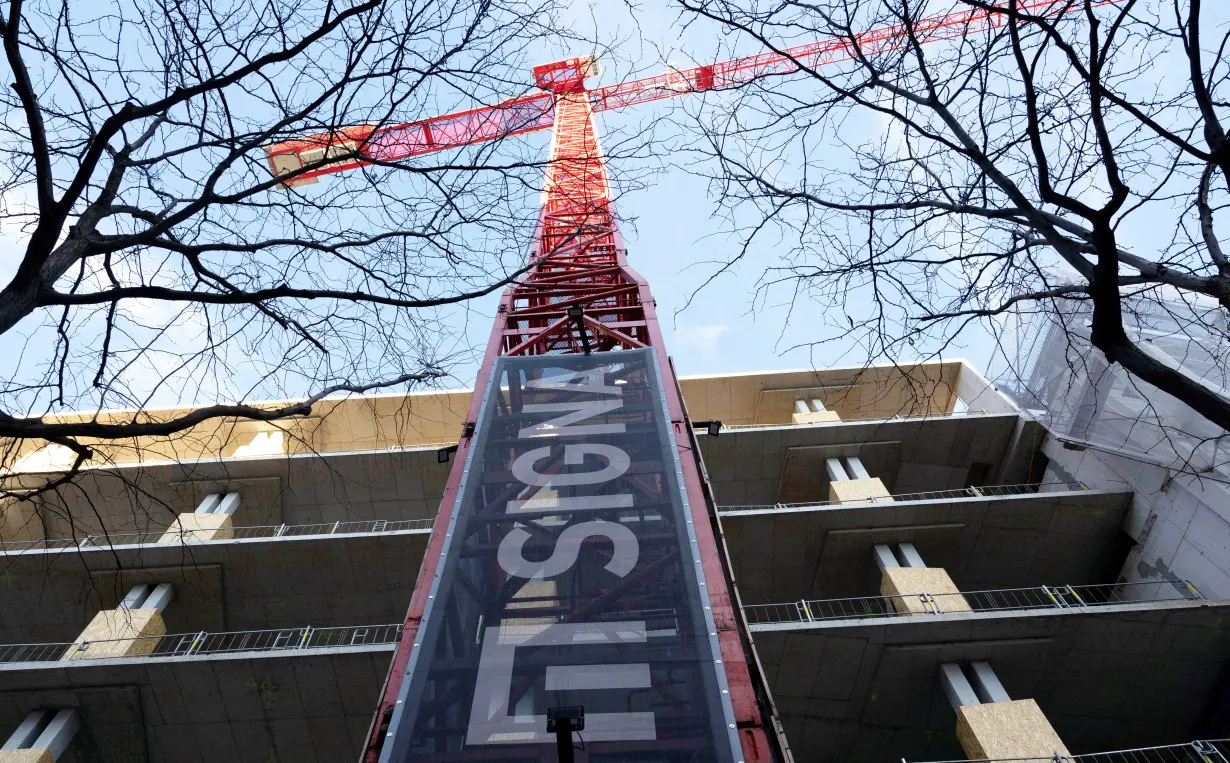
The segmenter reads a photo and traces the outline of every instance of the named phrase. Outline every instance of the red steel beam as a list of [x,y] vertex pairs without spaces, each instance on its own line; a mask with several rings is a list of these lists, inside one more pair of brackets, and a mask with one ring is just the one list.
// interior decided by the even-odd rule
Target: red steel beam
[[[718,632],[723,664],[746,763],[759,763],[775,760],[769,738],[771,726],[758,698],[759,676],[753,676],[739,611],[728,592],[729,579],[714,532],[713,508],[703,492],[698,459],[676,379],[663,342],[647,282],[628,265],[613,210],[609,184],[593,118],[593,103],[588,92],[572,86],[554,94],[555,129],[546,173],[544,202],[532,257],[536,264],[521,283],[512,286],[503,293],[475,389],[485,389],[497,356],[549,352],[585,352],[581,326],[593,345],[603,341],[608,349],[650,347],[658,357],[672,429],[706,579],[708,600]],[[467,425],[460,441],[405,623],[403,637],[393,660],[365,752],[365,760],[376,762],[425,609],[430,585],[440,564],[451,509],[455,504],[471,442],[472,427]],[[618,328],[584,311],[579,322],[567,313],[570,306],[603,303],[595,314],[619,313]],[[475,422],[480,414],[482,396],[475,394],[466,421]],[[583,268],[573,264],[578,257],[588,264]],[[622,304],[611,306],[604,302],[619,298]],[[542,286],[555,296],[543,298]]]
[[[903,48],[909,43],[909,32],[922,44],[955,38],[1005,24],[1008,6],[998,6],[996,11],[975,8],[921,19],[909,27],[899,24],[877,27],[850,38],[828,39],[722,62],[683,69],[585,91],[577,76],[594,72],[589,59],[572,59],[535,68],[535,77],[541,87],[556,86],[557,92],[586,93],[595,112],[623,108],[691,93],[732,87],[769,76],[779,76]],[[320,176],[375,164],[395,162],[422,155],[546,129],[554,125],[554,98],[550,93],[537,93],[414,122],[380,126],[362,125],[273,144],[265,149],[274,176],[296,173],[284,183],[289,187],[317,182]],[[1056,16],[1084,9],[1084,5],[1053,0],[1022,0],[1016,7],[1017,13]],[[1119,3],[1124,0],[1100,0],[1095,6]]]

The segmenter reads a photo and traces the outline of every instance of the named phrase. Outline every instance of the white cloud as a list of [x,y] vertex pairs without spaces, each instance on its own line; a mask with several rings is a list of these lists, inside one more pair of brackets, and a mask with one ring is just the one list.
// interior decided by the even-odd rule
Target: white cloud
[[680,326],[675,330],[674,343],[675,347],[684,347],[690,352],[708,354],[715,351],[721,337],[730,331],[729,325],[721,324],[708,324],[695,326]]

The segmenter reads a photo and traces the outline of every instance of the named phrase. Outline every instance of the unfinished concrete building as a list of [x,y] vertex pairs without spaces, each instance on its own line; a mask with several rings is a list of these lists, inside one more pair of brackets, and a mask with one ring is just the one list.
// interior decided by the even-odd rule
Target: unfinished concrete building
[[[794,761],[852,762],[1044,759],[1133,750],[1104,760],[1225,761],[1230,709],[1230,600],[1228,548],[1208,549],[1207,565],[1169,563],[1164,574],[1138,575],[1139,545],[1158,542],[1141,516],[1155,500],[1110,477],[1096,481],[1050,464],[1059,442],[963,361],[884,367],[681,377],[683,395],[699,442],[735,584],[784,737]],[[70,486],[38,492],[70,463],[55,445],[22,453],[4,479],[30,497],[6,503],[0,529],[0,761],[148,761],[155,763],[350,761],[359,759],[399,636],[472,393],[459,391],[358,397],[321,404],[310,418],[272,423],[217,421],[172,440],[109,444]]]

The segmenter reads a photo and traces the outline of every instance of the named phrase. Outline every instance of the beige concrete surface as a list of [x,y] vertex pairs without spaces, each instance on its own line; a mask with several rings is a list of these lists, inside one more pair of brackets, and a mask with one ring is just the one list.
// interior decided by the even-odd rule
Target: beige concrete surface
[[46,748],[29,748],[31,749],[9,750],[0,750],[0,763],[55,763],[55,759],[52,755],[50,750]]
[[973,760],[983,759],[1048,758],[1056,754],[1067,757],[1069,752],[1033,698],[1012,701],[963,706],[958,710],[957,738],[968,757]]
[[157,543],[177,543],[194,541],[233,539],[232,516],[223,514],[208,514],[182,513],[159,539]]
[[878,502],[893,502],[891,494],[880,478],[874,477],[868,479],[834,480],[829,482],[829,500],[844,503],[858,503],[871,501]]
[[153,608],[103,610],[98,613],[82,632],[62,660],[95,659],[146,655],[152,653],[158,644],[158,639],[153,637],[166,635],[167,630],[160,611]]
[[795,412],[792,416],[792,423],[797,424],[840,422],[840,416],[834,411],[820,411],[816,412],[801,413]]
[[893,606],[899,613],[918,614],[932,613],[917,594],[931,594],[942,612],[972,611],[970,607],[946,571],[942,568],[890,567],[883,571],[880,590],[882,596],[900,597],[893,599]]

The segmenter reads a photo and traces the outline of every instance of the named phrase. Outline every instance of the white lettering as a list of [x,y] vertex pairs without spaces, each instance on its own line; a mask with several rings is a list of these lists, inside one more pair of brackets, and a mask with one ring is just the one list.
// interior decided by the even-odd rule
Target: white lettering
[[511,465],[512,474],[523,484],[550,487],[595,484],[615,479],[625,473],[630,465],[630,458],[624,450],[611,445],[591,443],[580,443],[564,445],[564,465],[582,465],[586,455],[598,455],[607,459],[607,466],[596,471],[566,474],[541,474],[533,468],[540,461],[550,456],[551,448],[545,447],[529,450],[517,457]]
[[[605,367],[598,367],[574,372],[574,376],[567,382],[560,384],[540,379],[527,381],[526,386],[530,388],[549,390],[586,392],[594,394],[600,394],[622,396],[623,390],[618,386],[606,385],[605,380],[607,371]],[[575,383],[579,380],[579,384]]]
[[518,438],[541,437],[553,437],[606,434],[620,434],[626,432],[625,423],[614,423],[575,425],[579,421],[613,411],[622,407],[623,402],[619,400],[597,400],[584,402],[529,404],[522,406],[525,413],[542,413],[569,412],[561,416],[519,430]]
[[635,534],[625,526],[600,520],[594,520],[569,526],[560,535],[551,556],[543,562],[534,562],[526,560],[523,553],[524,546],[533,536],[519,524],[501,541],[497,554],[498,563],[509,575],[530,579],[540,579],[557,576],[571,568],[577,561],[582,543],[590,537],[607,537],[612,543],[614,548],[612,556],[604,569],[622,578],[630,573],[639,558],[639,545]]
[[[546,715],[510,714],[510,708],[515,650],[519,647],[540,646],[582,646],[590,644],[632,644],[646,642],[645,622],[639,621],[597,623],[561,623],[510,628],[490,627],[485,629],[466,740],[469,745],[505,744],[550,744],[555,736],[546,733]],[[547,668],[548,689],[649,688],[649,665],[644,662],[611,665],[551,666]],[[618,713],[586,713],[586,741],[653,740],[657,738],[653,712],[622,712]],[[580,672],[574,679],[566,675],[570,668]],[[600,675],[608,681],[602,686],[595,685]]]
[[626,493],[609,495],[567,496],[561,497],[557,495],[539,496],[525,500],[510,500],[507,505],[507,513],[513,514],[524,513],[588,511],[592,510],[633,508],[633,494]]

